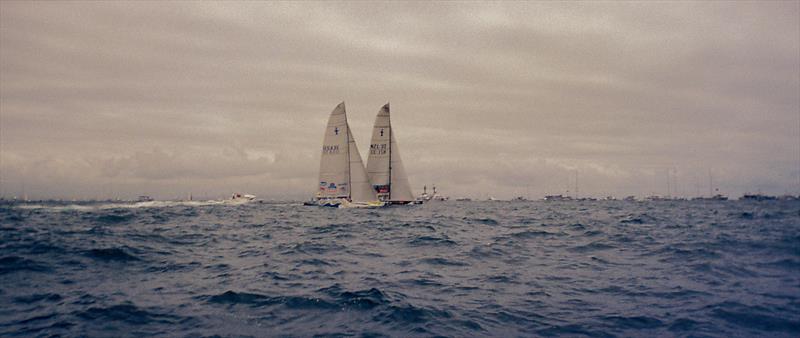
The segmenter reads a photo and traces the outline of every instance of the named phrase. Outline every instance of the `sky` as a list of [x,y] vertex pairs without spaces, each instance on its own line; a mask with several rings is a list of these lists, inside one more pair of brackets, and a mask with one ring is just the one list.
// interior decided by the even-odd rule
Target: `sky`
[[328,115],[338,103],[345,100],[350,124],[364,160],[375,116],[382,105],[391,101],[393,130],[415,194],[425,185],[453,197],[537,198],[556,193],[586,196],[706,195],[717,192],[736,197],[747,192],[800,194],[800,1],[662,2],[28,2],[1,1],[0,6],[0,196],[32,198],[132,198],[139,195],[167,198],[230,196],[232,192],[251,193],[266,199],[306,199],[315,193],[323,134]]

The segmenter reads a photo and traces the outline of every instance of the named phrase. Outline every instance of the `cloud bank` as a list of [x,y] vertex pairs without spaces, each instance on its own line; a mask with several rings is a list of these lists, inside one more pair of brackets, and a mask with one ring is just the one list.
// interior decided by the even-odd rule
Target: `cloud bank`
[[142,194],[163,198],[228,195],[235,190],[270,198],[306,198],[314,192],[323,130],[328,113],[344,99],[354,134],[364,153],[375,114],[384,103],[391,100],[397,138],[414,188],[435,184],[448,195],[479,197],[574,193],[576,173],[580,195],[708,195],[709,171],[718,191],[735,196],[745,192],[800,193],[800,6],[799,2],[525,3],[426,3],[290,2],[273,3],[5,2],[0,2],[0,193],[8,198],[24,192],[33,198],[127,198]]

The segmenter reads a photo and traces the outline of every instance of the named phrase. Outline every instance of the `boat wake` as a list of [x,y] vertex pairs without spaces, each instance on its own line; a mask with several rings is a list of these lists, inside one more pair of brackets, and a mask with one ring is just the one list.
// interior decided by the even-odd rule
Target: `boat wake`
[[133,202],[106,202],[59,204],[24,204],[14,205],[14,208],[32,210],[61,211],[90,211],[116,209],[130,209],[153,208],[186,207],[201,207],[219,205],[228,205],[232,206],[246,204],[252,201],[247,200],[242,200],[223,199],[219,200],[193,201],[155,201]]

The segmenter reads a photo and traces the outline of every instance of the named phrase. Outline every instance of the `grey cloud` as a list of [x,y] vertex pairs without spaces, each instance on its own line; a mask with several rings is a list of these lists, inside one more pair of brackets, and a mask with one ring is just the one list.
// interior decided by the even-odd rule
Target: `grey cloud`
[[105,194],[178,196],[200,185],[212,191],[242,190],[270,196],[300,198],[313,191],[324,122],[332,107],[346,99],[350,121],[363,153],[377,108],[390,99],[399,142],[415,189],[432,182],[455,194],[480,195],[486,192],[503,198],[520,193],[521,181],[533,195],[565,192],[576,169],[584,192],[595,195],[664,193],[666,170],[674,170],[690,195],[711,169],[727,193],[761,190],[774,193],[799,192],[800,177],[800,4],[793,2],[633,3],[450,3],[283,2],[279,3],[0,2],[0,181],[5,196],[17,194],[23,181],[30,191],[44,196],[99,196]]

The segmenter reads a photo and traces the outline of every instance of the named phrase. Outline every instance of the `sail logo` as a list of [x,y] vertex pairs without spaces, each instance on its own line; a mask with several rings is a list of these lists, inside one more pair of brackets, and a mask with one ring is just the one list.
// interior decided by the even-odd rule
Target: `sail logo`
[[335,192],[337,189],[337,185],[334,183],[329,183],[328,188],[327,186],[328,190],[328,191]]
[[339,152],[339,146],[337,145],[324,145],[323,148],[323,154],[338,154]]
[[387,144],[371,144],[370,149],[370,155],[383,155],[387,153]]

